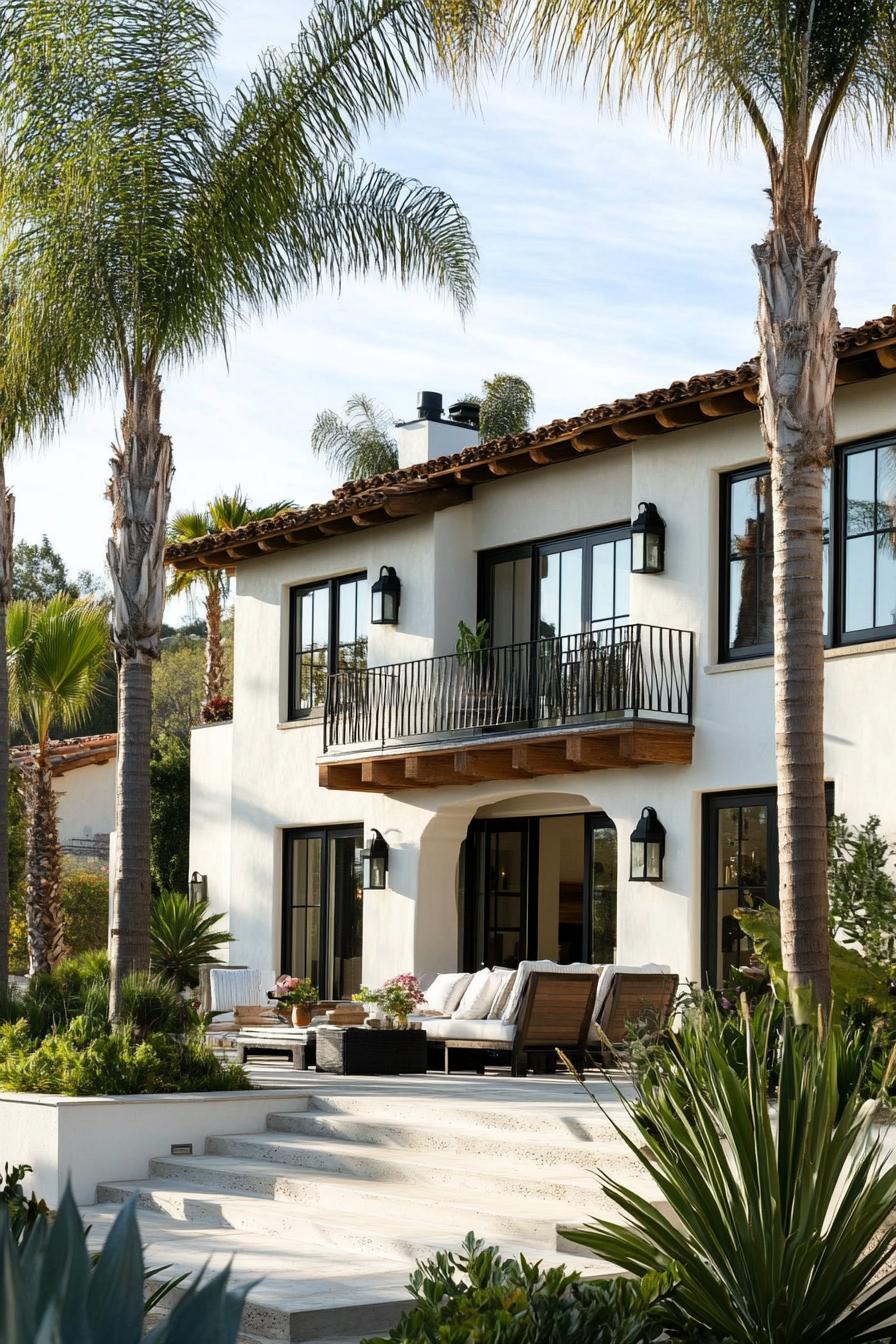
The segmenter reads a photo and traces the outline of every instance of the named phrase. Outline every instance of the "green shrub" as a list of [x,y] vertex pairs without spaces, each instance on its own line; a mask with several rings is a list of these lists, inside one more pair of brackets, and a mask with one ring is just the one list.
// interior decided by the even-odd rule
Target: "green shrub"
[[486,1247],[470,1233],[461,1255],[442,1252],[414,1272],[408,1286],[415,1305],[387,1337],[363,1341],[368,1344],[549,1344],[581,1340],[583,1344],[647,1344],[660,1338],[664,1320],[663,1299],[673,1285],[669,1275],[648,1275],[642,1281],[618,1278],[584,1283],[578,1274],[559,1267],[546,1270],[524,1258],[503,1260],[495,1247]]
[[109,960],[105,951],[93,951],[64,959],[52,972],[42,972],[33,976],[21,999],[21,1008],[33,1036],[42,1037],[55,1027],[64,1026],[74,1018],[85,1013],[92,1017],[103,1017],[107,1010],[108,998]]
[[83,1226],[70,1190],[66,1189],[55,1220],[38,1219],[24,1248],[19,1247],[0,1216],[0,1274],[4,1288],[0,1296],[0,1339],[13,1344],[132,1344],[196,1344],[197,1340],[236,1344],[248,1287],[235,1290],[229,1287],[229,1269],[210,1277],[200,1275],[173,1306],[165,1319],[144,1337],[144,1283],[147,1272],[141,1247],[133,1200],[123,1208],[109,1232],[101,1254],[94,1260],[87,1251]]
[[11,1167],[5,1162],[3,1182],[0,1186],[0,1209],[5,1213],[12,1236],[18,1242],[24,1240],[38,1220],[49,1216],[50,1210],[44,1200],[38,1199],[34,1193],[26,1197],[22,1183],[24,1177],[34,1170],[29,1166],[24,1164]]
[[831,931],[858,946],[869,961],[889,967],[896,959],[896,883],[891,873],[896,850],[880,832],[880,819],[873,815],[860,827],[852,827],[843,814],[832,817],[829,829],[828,887]]
[[151,957],[153,969],[173,982],[178,989],[195,986],[199,980],[199,965],[217,961],[216,954],[222,946],[234,940],[231,935],[219,927],[223,915],[211,913],[206,903],[192,903],[185,895],[174,892],[164,892],[153,901],[151,923]]
[[105,949],[108,941],[109,876],[107,865],[99,860],[75,859],[66,855],[63,859],[60,894],[65,941],[72,954]]
[[121,1016],[123,1021],[134,1029],[138,1034],[145,1035],[155,1032],[182,1032],[185,1025],[184,1002],[175,986],[162,976],[149,972],[130,972],[123,977],[121,991]]
[[27,1021],[0,1025],[0,1090],[76,1096],[126,1095],[243,1090],[250,1086],[245,1072],[238,1065],[226,1063],[209,1047],[193,1039],[184,1040],[158,1033],[141,1040],[125,1029],[113,1032],[98,1030],[96,1023],[81,1015],[39,1040],[30,1034]]
[[[150,771],[150,859],[153,884],[156,891],[186,891],[188,880],[189,827],[190,809],[190,770],[188,741],[172,734],[163,734],[154,742]],[[169,660],[167,654],[157,669],[157,679]]]
[[[832,1025],[821,1038],[814,1028],[795,1028],[787,1009],[774,1056],[775,1082],[769,1062],[770,1016],[758,1028],[743,1020],[739,1035],[745,1049],[744,1068],[713,1026],[701,1033],[697,1024],[680,1048],[677,1032],[664,1061],[636,1103],[622,1100],[639,1134],[634,1139],[619,1131],[634,1156],[654,1178],[669,1209],[668,1214],[619,1183],[605,1178],[602,1185],[625,1217],[614,1223],[599,1221],[566,1235],[601,1257],[636,1275],[674,1270],[677,1285],[667,1306],[671,1324],[699,1331],[697,1339],[735,1344],[867,1344],[892,1338],[888,1323],[896,1312],[896,1275],[885,1268],[896,1244],[896,1228],[889,1222],[896,1198],[896,1167],[884,1168],[871,1130],[876,1108],[863,1102],[859,1085],[844,1096],[841,1079],[850,1066],[842,1028]],[[777,1103],[774,1124],[768,1103],[771,1092]]]

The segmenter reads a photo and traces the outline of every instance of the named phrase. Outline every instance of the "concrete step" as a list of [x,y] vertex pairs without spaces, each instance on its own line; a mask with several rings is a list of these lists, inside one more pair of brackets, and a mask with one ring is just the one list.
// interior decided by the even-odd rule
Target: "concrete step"
[[[352,1253],[367,1258],[400,1260],[411,1266],[419,1259],[427,1259],[444,1248],[459,1249],[470,1230],[501,1249],[505,1256],[532,1255],[550,1264],[563,1262],[557,1251],[557,1220],[494,1219],[492,1226],[483,1226],[483,1217],[475,1212],[429,1205],[429,1222],[422,1221],[420,1207],[412,1223],[384,1200],[376,1216],[365,1223],[356,1210],[344,1207],[297,1211],[259,1195],[220,1194],[199,1186],[155,1178],[142,1182],[105,1183],[97,1192],[100,1203],[122,1203],[135,1194],[138,1207],[196,1227],[222,1228],[255,1236],[284,1238],[298,1254],[304,1246],[317,1250],[329,1246],[337,1253]],[[583,1273],[604,1272],[581,1250],[571,1252],[581,1260],[576,1267]],[[563,1256],[570,1256],[570,1245],[564,1245]]]
[[[269,1132],[263,1135],[211,1136],[206,1143],[207,1155],[241,1159],[258,1159],[284,1167],[320,1171],[338,1171],[367,1181],[403,1184],[442,1193],[476,1191],[477,1204],[485,1195],[487,1203],[500,1199],[547,1200],[581,1207],[584,1198],[594,1205],[602,1198],[598,1181],[583,1166],[545,1163],[544,1167],[524,1166],[498,1156],[453,1158],[451,1154],[433,1154],[315,1136]],[[626,1177],[626,1184],[652,1192],[654,1186],[645,1175]],[[151,1164],[153,1174],[164,1174],[157,1162]]]
[[[634,1137],[636,1132],[628,1117],[622,1099],[615,1089],[604,1083],[599,1094],[600,1104],[588,1104],[583,1091],[577,1088],[574,1095],[575,1105],[558,1105],[552,1102],[533,1104],[520,1099],[496,1104],[486,1100],[481,1106],[471,1102],[468,1095],[456,1098],[435,1097],[415,1098],[364,1093],[328,1092],[316,1088],[303,1109],[310,1112],[415,1124],[425,1115],[425,1123],[447,1124],[492,1134],[527,1136],[568,1142],[572,1140],[591,1141],[601,1137],[618,1138],[615,1125]],[[279,1116],[274,1110],[271,1119],[272,1127],[278,1127]],[[622,1091],[630,1094],[631,1088],[626,1086]]]
[[[165,1279],[199,1272],[206,1266],[213,1272],[231,1264],[235,1284],[253,1283],[244,1313],[243,1328],[248,1340],[319,1343],[328,1338],[354,1339],[390,1330],[408,1307],[406,1288],[408,1265],[398,1260],[335,1254],[330,1247],[294,1249],[285,1239],[176,1222],[163,1214],[139,1209],[138,1220],[147,1263],[166,1264]],[[99,1250],[121,1206],[100,1204],[82,1210],[85,1222],[90,1225],[89,1246]]]
[[[102,1183],[96,1195],[101,1203],[122,1203],[136,1193],[138,1207],[161,1213],[181,1222],[288,1238],[293,1245],[331,1246],[365,1255],[369,1252],[414,1261],[443,1247],[447,1237],[459,1243],[469,1231],[501,1247],[524,1246],[527,1253],[550,1254],[558,1249],[558,1227],[576,1225],[598,1212],[610,1212],[589,1203],[576,1217],[572,1207],[544,1202],[489,1208],[474,1203],[410,1199],[401,1193],[407,1187],[370,1187],[368,1183],[313,1181],[313,1189],[303,1189],[301,1202],[284,1198],[283,1190],[238,1193],[233,1187],[241,1173],[213,1168],[197,1173],[195,1169],[177,1176],[154,1174],[142,1181]],[[296,1185],[294,1174],[274,1178]]]
[[277,1136],[288,1133],[365,1145],[405,1153],[431,1153],[469,1160],[479,1158],[520,1168],[551,1169],[568,1166],[589,1171],[611,1169],[616,1179],[643,1177],[644,1167],[615,1132],[599,1130],[573,1139],[559,1127],[548,1134],[525,1130],[492,1130],[438,1117],[411,1123],[386,1116],[355,1114],[315,1110],[267,1116],[268,1131]]

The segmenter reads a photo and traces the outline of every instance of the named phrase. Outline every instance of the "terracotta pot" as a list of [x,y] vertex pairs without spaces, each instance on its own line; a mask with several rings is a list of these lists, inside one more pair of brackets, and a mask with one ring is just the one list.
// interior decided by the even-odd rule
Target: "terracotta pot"
[[294,1027],[302,1028],[306,1028],[310,1025],[312,1018],[312,1006],[308,1004],[296,1004],[292,1006],[292,1023]]

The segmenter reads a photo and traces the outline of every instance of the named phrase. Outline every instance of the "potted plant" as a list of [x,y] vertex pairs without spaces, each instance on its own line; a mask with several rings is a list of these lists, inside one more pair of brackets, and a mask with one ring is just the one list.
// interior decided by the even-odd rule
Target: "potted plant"
[[363,985],[353,997],[354,1001],[377,1007],[382,1010],[389,1024],[401,1029],[407,1028],[407,1018],[419,1004],[424,1000],[425,996],[417,978],[411,974],[405,973],[389,979],[378,989],[373,990]]
[[313,1009],[319,1001],[319,991],[309,978],[301,978],[284,975],[279,978],[273,991],[268,992],[269,998],[277,1001],[279,1011],[283,1017],[288,1013],[294,1027],[309,1027],[313,1014]]
[[494,700],[494,689],[491,684],[490,669],[490,623],[483,618],[473,630],[462,619],[458,623],[458,635],[455,647],[458,665],[461,670],[461,723],[457,726],[473,728],[491,725],[491,715],[488,707]]

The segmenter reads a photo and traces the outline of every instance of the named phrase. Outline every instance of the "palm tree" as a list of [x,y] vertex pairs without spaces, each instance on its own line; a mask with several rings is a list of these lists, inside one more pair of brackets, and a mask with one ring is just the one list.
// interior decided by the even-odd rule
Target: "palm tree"
[[[224,653],[222,639],[222,617],[231,586],[227,571],[219,569],[204,569],[197,571],[174,571],[168,583],[167,596],[202,593],[206,623],[206,661],[203,700],[204,705],[225,697]],[[252,521],[272,517],[283,510],[294,507],[293,501],[284,500],[257,507],[250,506],[244,493],[237,487],[232,494],[216,496],[203,510],[183,511],[174,515],[168,527],[168,542],[183,542],[215,532],[232,531]]]
[[364,393],[355,393],[349,397],[345,405],[345,418],[332,410],[324,410],[316,416],[311,433],[311,448],[315,456],[324,458],[330,470],[341,475],[343,480],[357,480],[395,470],[398,465],[398,443],[391,431],[395,421],[391,413]]
[[528,382],[520,376],[504,373],[496,373],[492,378],[483,380],[482,393],[479,399],[480,410],[479,419],[480,437],[484,441],[524,432],[530,425],[535,412],[534,392]]
[[149,780],[152,665],[159,655],[165,583],[164,554],[172,474],[171,442],[160,420],[163,375],[223,346],[237,323],[345,276],[369,273],[419,280],[450,295],[461,313],[471,304],[476,255],[467,224],[450,196],[394,173],[355,161],[356,145],[372,125],[399,111],[421,83],[432,48],[430,21],[419,0],[319,0],[288,53],[265,52],[257,69],[222,105],[210,76],[217,38],[212,0],[89,0],[64,10],[43,0],[17,0],[0,8],[0,133],[3,137],[4,183],[0,212],[5,270],[14,282],[7,337],[20,369],[62,369],[74,388],[119,388],[124,408],[109,488],[114,518],[107,553],[113,590],[112,637],[119,675],[119,739],[110,1011],[116,1020],[123,971],[148,967],[150,958]]
[[834,445],[833,406],[836,367],[835,254],[822,240],[814,203],[824,151],[836,130],[852,131],[889,145],[896,126],[896,20],[891,0],[785,0],[611,0],[599,6],[564,0],[432,0],[444,53],[463,81],[502,50],[531,59],[536,72],[558,82],[593,84],[602,105],[621,108],[639,94],[655,101],[673,125],[704,130],[709,137],[731,145],[745,133],[755,135],[766,156],[770,178],[770,230],[753,251],[759,277],[759,406],[762,431],[770,457],[774,512],[775,724],[777,752],[780,893],[784,963],[803,1013],[812,999],[829,1003],[823,736],[822,477]]
[[107,605],[59,594],[45,604],[17,601],[10,603],[7,622],[7,657],[12,717],[34,738],[35,753],[26,778],[27,838],[26,859],[26,910],[31,974],[51,969],[65,953],[60,903],[60,850],[49,746],[51,725],[58,722],[66,732],[77,730],[100,693],[101,680],[111,654]]
[[[344,417],[331,410],[322,411],[316,416],[311,433],[312,454],[324,458],[329,468],[346,480],[357,480],[395,470],[398,465],[398,444],[392,432],[395,421],[393,414],[364,393],[355,393],[346,401]],[[499,373],[483,381],[481,393],[467,396],[463,399],[478,405],[480,437],[483,441],[521,432],[528,428],[535,410],[534,394],[529,384],[517,375]]]

